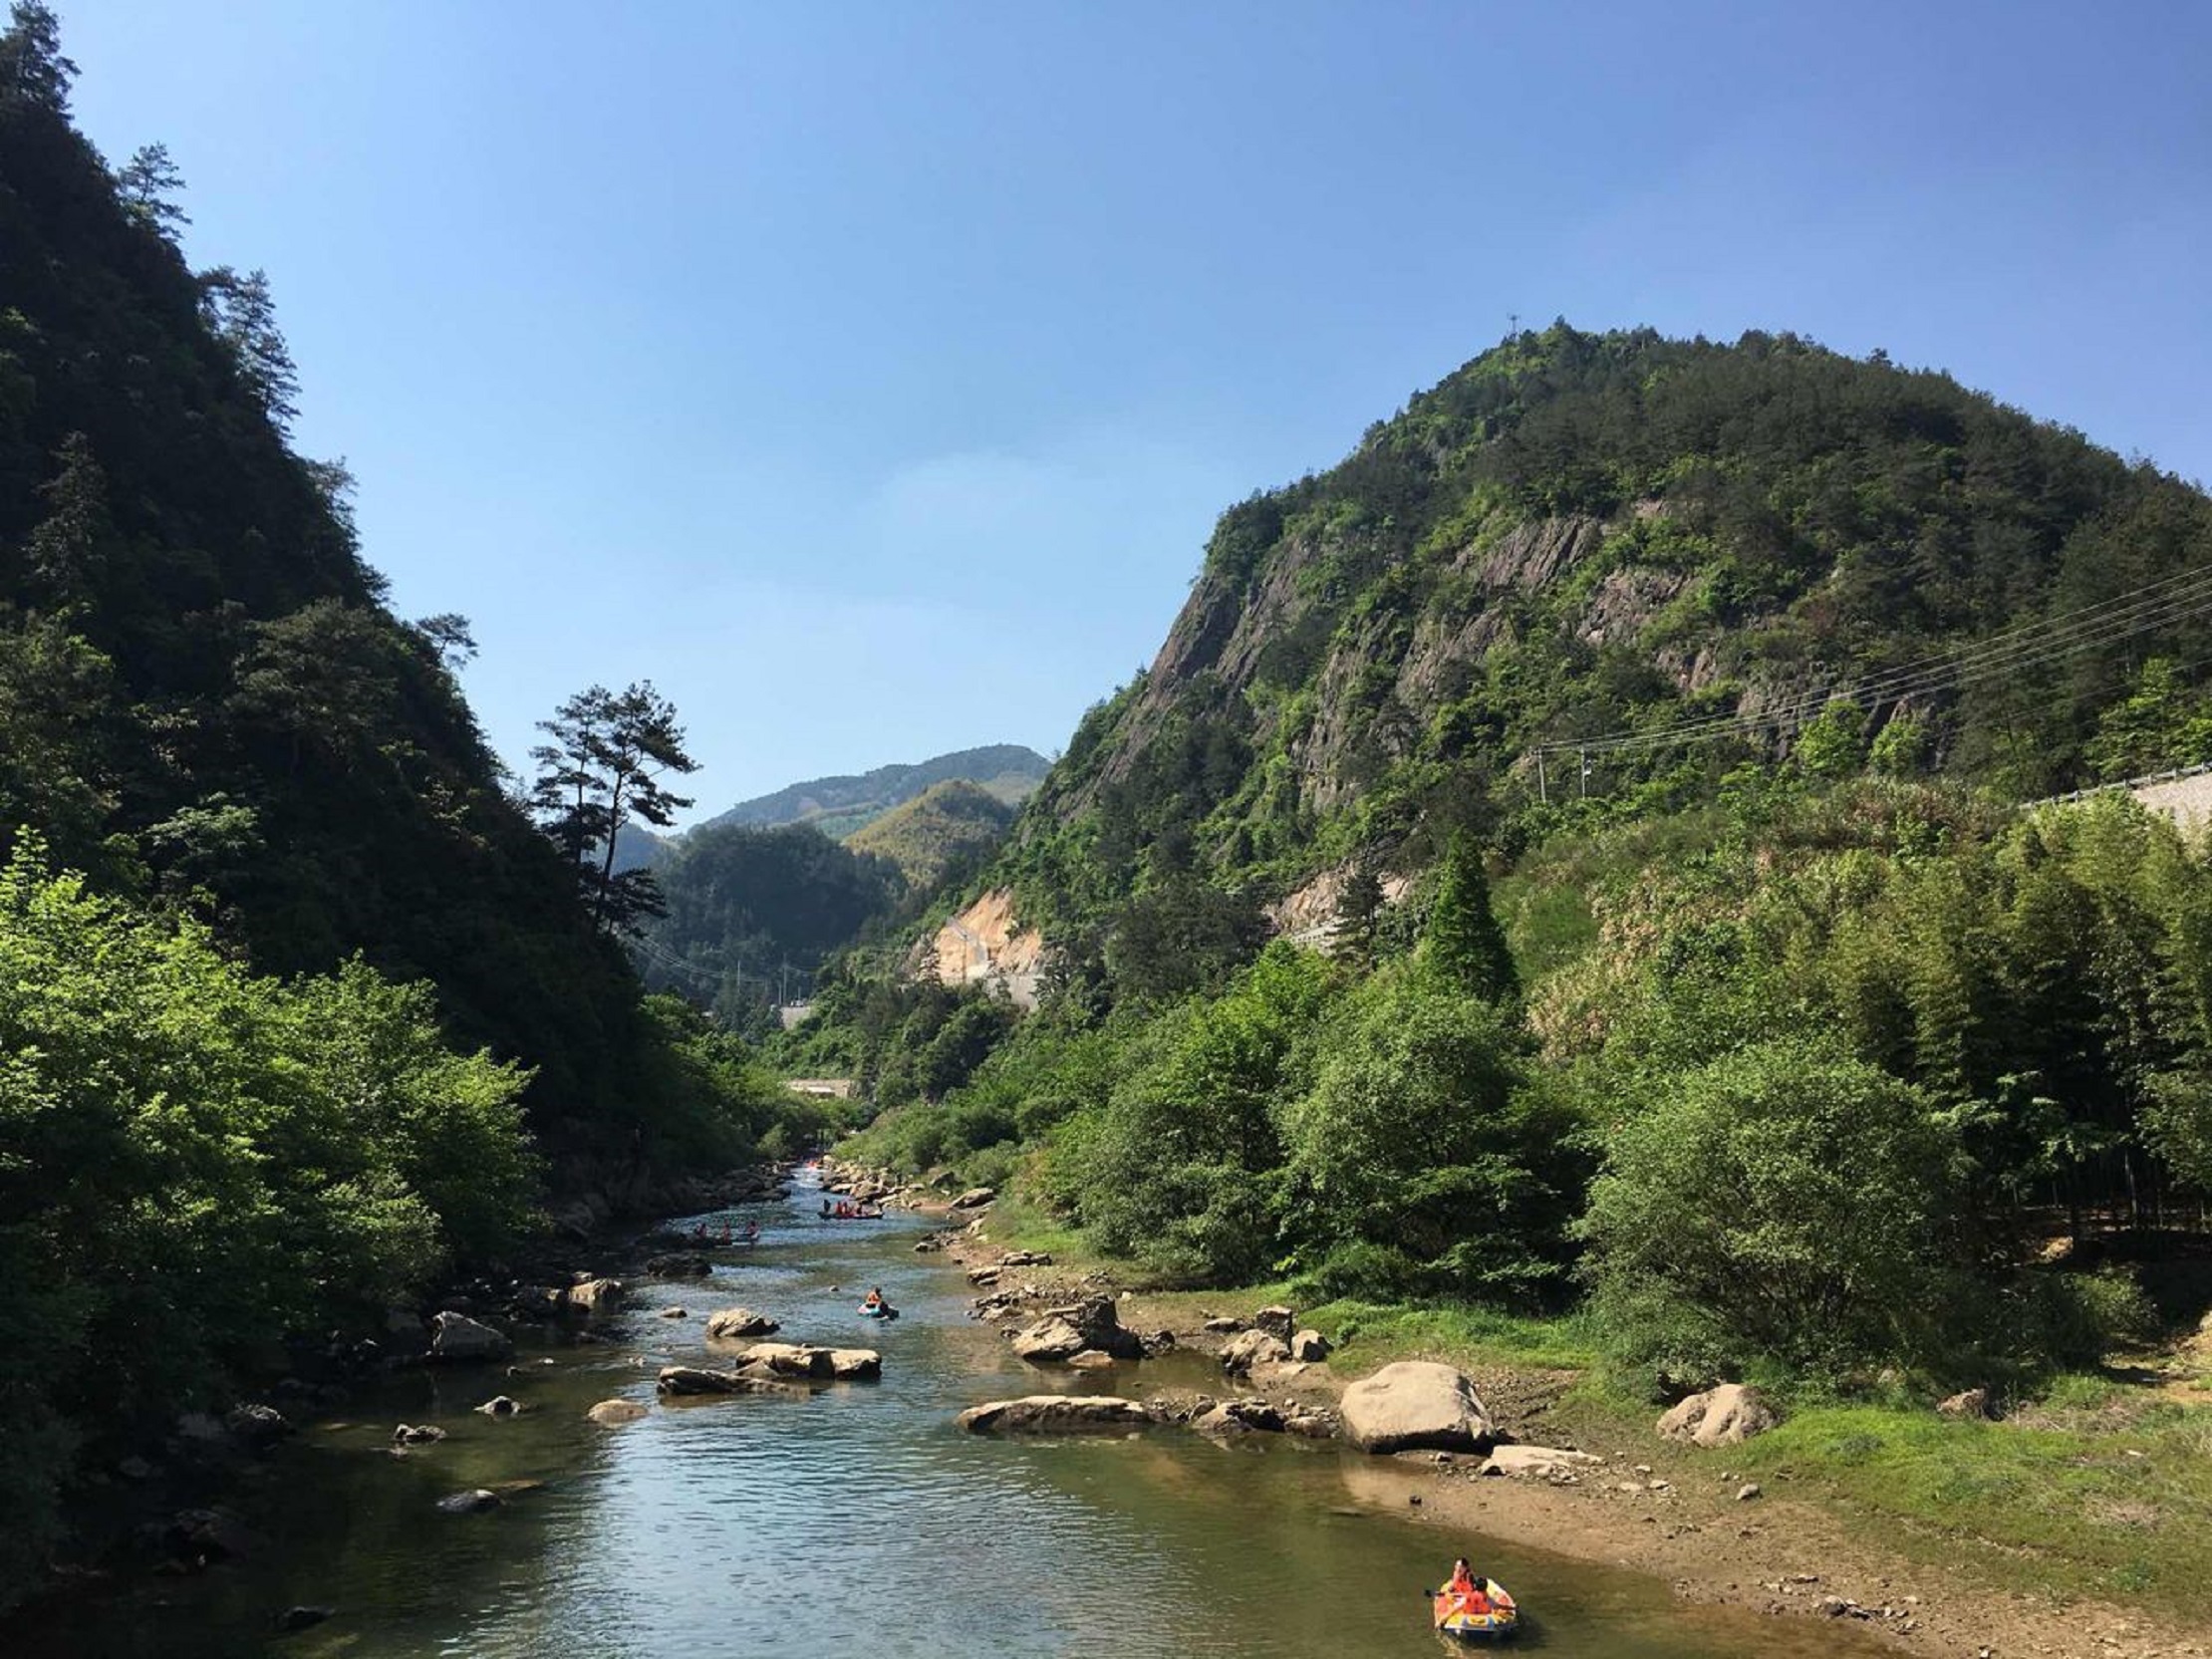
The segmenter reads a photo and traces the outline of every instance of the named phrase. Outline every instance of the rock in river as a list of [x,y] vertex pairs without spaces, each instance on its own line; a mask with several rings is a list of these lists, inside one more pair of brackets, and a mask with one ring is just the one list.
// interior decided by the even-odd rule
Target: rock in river
[[691,1252],[680,1252],[655,1255],[646,1263],[648,1273],[660,1279],[706,1278],[712,1274],[712,1261],[704,1255]]
[[1013,1335],[1013,1352],[1032,1363],[1063,1363],[1089,1349],[1119,1358],[1130,1359],[1143,1357],[1143,1344],[1136,1334],[1121,1326],[1111,1297],[1093,1294],[1074,1304],[1047,1309],[1044,1317]]
[[502,1501],[498,1494],[486,1489],[475,1489],[451,1495],[438,1501],[437,1508],[445,1514],[462,1515],[483,1513],[501,1507]]
[[1118,1397],[1039,1395],[1013,1400],[991,1402],[964,1410],[956,1420],[959,1427],[970,1433],[1127,1431],[1149,1426],[1153,1419],[1139,1403]]
[[1684,1440],[1706,1448],[1734,1445],[1774,1427],[1780,1419],[1756,1389],[1739,1384],[1725,1384],[1683,1400],[1659,1419],[1656,1431],[1664,1438]]
[[753,1344],[739,1356],[739,1363],[749,1368],[763,1367],[777,1375],[807,1378],[830,1378],[836,1373],[832,1350],[804,1344],[769,1342]]
[[565,1293],[564,1306],[566,1310],[590,1316],[601,1316],[612,1312],[620,1305],[626,1290],[621,1281],[603,1276],[584,1279],[568,1287]]
[[1379,1454],[1411,1449],[1486,1451],[1495,1432],[1471,1380],[1450,1366],[1424,1360],[1393,1363],[1347,1388],[1339,1405],[1345,1437],[1362,1450]]
[[874,1380],[880,1378],[882,1371],[881,1355],[878,1351],[865,1349],[831,1349],[830,1353],[832,1377],[841,1381]]
[[504,1334],[461,1313],[444,1311],[434,1317],[430,1349],[432,1358],[450,1362],[503,1360],[512,1353],[512,1342]]
[[711,1397],[741,1394],[800,1395],[805,1390],[762,1376],[681,1365],[664,1367],[657,1376],[658,1393],[673,1398]]
[[589,1421],[603,1426],[621,1426],[641,1419],[649,1415],[647,1407],[637,1402],[617,1398],[598,1402],[587,1411]]
[[1291,1349],[1283,1339],[1269,1330],[1253,1328],[1234,1336],[1224,1347],[1221,1358],[1224,1369],[1234,1374],[1247,1374],[1255,1364],[1285,1362],[1291,1358]]
[[745,1307],[739,1306],[717,1310],[708,1316],[703,1333],[710,1339],[751,1339],[772,1334],[781,1328],[779,1322],[773,1318]]

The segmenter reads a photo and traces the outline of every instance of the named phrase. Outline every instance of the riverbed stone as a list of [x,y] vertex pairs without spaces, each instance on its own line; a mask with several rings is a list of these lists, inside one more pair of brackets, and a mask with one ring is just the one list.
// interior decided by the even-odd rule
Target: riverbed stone
[[1517,1477],[1551,1480],[1575,1477],[1579,1471],[1597,1466],[1602,1460],[1592,1455],[1573,1450],[1521,1445],[1494,1446],[1478,1473],[1484,1476]]
[[1141,1338],[1121,1325],[1112,1298],[1104,1295],[1089,1295],[1076,1302],[1046,1309],[1042,1318],[1015,1334],[1012,1341],[1015,1354],[1034,1363],[1063,1363],[1090,1349],[1121,1359],[1140,1359],[1145,1351]]
[[1251,1399],[1234,1399],[1217,1404],[1192,1420],[1191,1426],[1196,1432],[1215,1439],[1236,1439],[1253,1433],[1281,1433],[1287,1427],[1287,1420],[1283,1412],[1263,1401]]
[[1223,1368],[1233,1374],[1250,1373],[1256,1365],[1287,1362],[1292,1354],[1288,1342],[1272,1331],[1255,1327],[1239,1333],[1224,1346],[1221,1357]]
[[573,1284],[565,1291],[564,1306],[569,1311],[595,1317],[611,1313],[620,1305],[625,1293],[623,1282],[612,1278],[594,1277]]
[[1205,1331],[1221,1334],[1235,1333],[1245,1328],[1245,1322],[1238,1317],[1227,1315],[1218,1315],[1205,1319],[1203,1327]]
[[703,1330],[707,1339],[749,1339],[773,1334],[781,1328],[778,1320],[747,1307],[739,1306],[717,1310],[708,1316]]
[[1153,1420],[1142,1404],[1116,1396],[1035,1395],[1012,1400],[990,1402],[963,1411],[955,1421],[961,1429],[974,1434],[1003,1433],[1128,1431],[1149,1426]]
[[965,1191],[952,1201],[952,1208],[958,1210],[969,1210],[990,1204],[995,1198],[995,1189],[988,1187],[976,1187]]
[[397,1446],[409,1446],[433,1444],[447,1439],[447,1430],[431,1425],[413,1425],[402,1423],[395,1430],[392,1437],[392,1443]]
[[834,1360],[830,1349],[803,1344],[769,1342],[753,1344],[738,1357],[740,1366],[764,1367],[777,1375],[812,1378],[828,1378],[834,1376]]
[[831,1375],[835,1380],[846,1381],[873,1380],[881,1377],[882,1370],[882,1357],[876,1349],[830,1349]]
[[513,1343],[505,1334],[462,1313],[443,1310],[433,1318],[430,1351],[432,1359],[448,1362],[473,1362],[501,1360],[511,1356]]
[[454,1515],[481,1514],[501,1507],[503,1501],[496,1492],[480,1488],[452,1494],[438,1501],[436,1507],[443,1513]]
[[1707,1448],[1735,1445],[1776,1426],[1780,1418],[1756,1388],[1731,1382],[1686,1398],[1658,1420],[1657,1432],[1664,1438],[1686,1441]]
[[496,1418],[508,1417],[520,1414],[523,1409],[521,1403],[506,1395],[498,1395],[472,1408],[476,1413]]
[[648,1408],[639,1402],[616,1398],[595,1403],[586,1413],[589,1420],[604,1427],[616,1427],[637,1421],[649,1415]]
[[670,1398],[691,1398],[753,1394],[785,1396],[803,1395],[805,1390],[774,1379],[765,1373],[745,1374],[738,1371],[722,1371],[699,1367],[677,1365],[662,1368],[657,1377],[656,1386],[659,1393]]
[[295,1432],[292,1423],[273,1407],[256,1403],[240,1403],[227,1413],[224,1420],[225,1429],[234,1441],[253,1450],[265,1450]]
[[1325,1359],[1332,1350],[1331,1343],[1316,1330],[1307,1327],[1296,1332],[1289,1340],[1289,1358],[1300,1363],[1317,1363]]
[[1487,1451],[1496,1433],[1471,1379],[1449,1365],[1426,1361],[1403,1361],[1388,1366],[1346,1388],[1339,1407],[1345,1437],[1362,1450],[1377,1454],[1416,1449]]
[[1294,1311],[1286,1305],[1274,1304],[1259,1309],[1252,1318],[1253,1327],[1270,1332],[1287,1343],[1291,1337],[1295,1326]]
[[712,1274],[712,1263],[708,1257],[694,1252],[675,1252],[654,1255],[646,1262],[647,1272],[661,1279],[707,1278]]

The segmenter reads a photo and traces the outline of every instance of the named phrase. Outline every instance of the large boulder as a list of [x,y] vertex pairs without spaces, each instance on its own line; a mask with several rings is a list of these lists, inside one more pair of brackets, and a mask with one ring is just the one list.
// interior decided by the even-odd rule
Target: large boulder
[[1248,1374],[1254,1365],[1281,1363],[1290,1360],[1292,1349],[1283,1338],[1272,1331],[1255,1327],[1239,1333],[1224,1346],[1221,1356],[1223,1367],[1232,1374]]
[[956,1420],[959,1427],[970,1433],[1081,1432],[1124,1432],[1149,1426],[1153,1420],[1142,1404],[1115,1396],[1037,1395],[1014,1400],[991,1402],[963,1411]]
[[1339,1407],[1345,1437],[1359,1449],[1377,1454],[1412,1449],[1484,1451],[1494,1439],[1494,1429],[1469,1377],[1447,1365],[1423,1361],[1405,1361],[1389,1365],[1346,1388]]
[[1685,1399],[1658,1419],[1657,1432],[1663,1437],[1710,1448],[1734,1445],[1774,1427],[1780,1419],[1757,1389],[1732,1382]]
[[753,1344],[738,1357],[741,1366],[757,1369],[762,1368],[777,1375],[807,1378],[831,1378],[834,1374],[833,1350],[812,1345],[770,1342]]
[[1252,1317],[1251,1323],[1255,1328],[1273,1333],[1287,1343],[1291,1337],[1296,1324],[1293,1310],[1286,1305],[1276,1304],[1260,1308]]
[[831,1349],[830,1354],[832,1378],[842,1381],[875,1380],[882,1375],[882,1360],[879,1351],[866,1349]]
[[1316,1330],[1308,1328],[1297,1331],[1289,1340],[1289,1354],[1292,1361],[1299,1363],[1315,1363],[1325,1360],[1332,1350],[1332,1344]]
[[773,1334],[781,1328],[779,1322],[773,1318],[745,1307],[740,1306],[717,1310],[708,1316],[704,1329],[707,1339],[749,1339]]
[[974,1209],[991,1203],[995,1197],[994,1189],[987,1187],[976,1187],[964,1192],[952,1201],[952,1208],[959,1210]]
[[660,1279],[706,1278],[712,1274],[712,1261],[704,1255],[689,1251],[654,1255],[646,1262],[648,1273]]
[[737,1372],[679,1365],[662,1368],[657,1377],[657,1392],[671,1398],[712,1397],[742,1394],[795,1395],[805,1391],[763,1375],[748,1375]]
[[1041,1319],[1013,1335],[1013,1349],[1019,1357],[1037,1363],[1063,1363],[1086,1351],[1093,1350],[1124,1360],[1143,1357],[1143,1340],[1120,1324],[1112,1298],[1095,1294],[1072,1304],[1047,1309]]
[[277,1410],[264,1404],[244,1403],[233,1407],[224,1418],[225,1428],[236,1442],[255,1451],[264,1451],[293,1433],[293,1425]]
[[613,1312],[620,1304],[624,1295],[624,1284],[612,1278],[598,1277],[583,1280],[570,1286],[564,1296],[564,1306],[567,1310],[590,1316],[600,1316]]
[[506,1335],[461,1313],[446,1311],[436,1314],[432,1322],[430,1354],[433,1359],[450,1362],[496,1361],[510,1357],[513,1343]]

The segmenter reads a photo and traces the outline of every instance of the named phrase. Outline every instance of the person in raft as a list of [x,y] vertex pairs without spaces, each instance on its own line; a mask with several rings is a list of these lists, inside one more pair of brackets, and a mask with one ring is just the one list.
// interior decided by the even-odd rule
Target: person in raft
[[863,1311],[876,1311],[887,1307],[882,1293],[879,1287],[872,1287],[868,1293],[862,1305]]
[[1483,1579],[1473,1572],[1466,1557],[1456,1558],[1451,1579],[1444,1591],[1459,1602],[1461,1610],[1473,1614],[1484,1614],[1491,1611],[1490,1600],[1482,1587]]

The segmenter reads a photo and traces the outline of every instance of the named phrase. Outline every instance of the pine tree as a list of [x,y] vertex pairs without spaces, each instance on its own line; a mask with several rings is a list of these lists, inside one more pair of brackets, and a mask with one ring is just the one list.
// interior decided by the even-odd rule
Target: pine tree
[[184,187],[183,177],[163,144],[156,142],[139,147],[118,175],[118,194],[128,213],[173,242],[176,229],[192,221],[171,198]]
[[1479,849],[1464,831],[1453,838],[1442,865],[1438,887],[1421,944],[1420,957],[1427,968],[1447,983],[1478,999],[1495,1002],[1518,996],[1520,985],[1506,938],[1493,910],[1487,876]]
[[58,115],[67,115],[69,95],[78,67],[61,52],[59,21],[53,10],[41,0],[16,0],[10,11],[10,28],[0,36],[0,98],[19,98]]
[[552,719],[538,724],[553,740],[530,751],[539,768],[531,786],[531,805],[543,829],[577,868],[581,889],[596,924],[612,932],[633,932],[644,920],[666,914],[657,883],[649,869],[616,870],[617,844],[622,829],[634,819],[665,828],[691,799],[674,795],[659,781],[667,772],[694,772],[697,763],[684,749],[685,734],[673,704],[649,683],[634,684],[618,695],[597,685],[563,702]]

